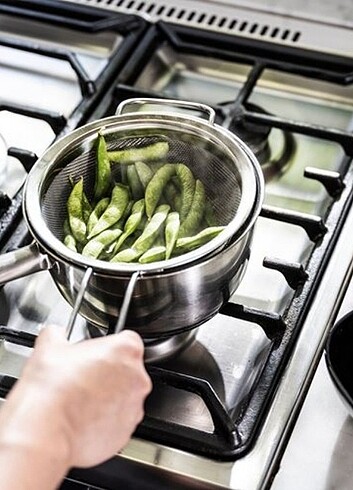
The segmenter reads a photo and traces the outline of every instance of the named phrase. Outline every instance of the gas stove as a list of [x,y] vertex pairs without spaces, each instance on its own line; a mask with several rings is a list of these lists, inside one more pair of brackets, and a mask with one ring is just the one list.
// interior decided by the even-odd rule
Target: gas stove
[[[255,227],[248,267],[238,289],[215,317],[190,332],[163,340],[146,342],[147,366],[155,387],[146,404],[146,416],[128,445],[120,454],[98,467],[85,470],[73,469],[62,486],[82,488],[210,488],[259,489],[270,485],[323,348],[323,344],[337,312],[352,272],[353,240],[352,184],[353,180],[353,53],[347,52],[347,42],[352,35],[346,24],[320,19],[313,23],[310,8],[304,17],[268,11],[247,0],[235,7],[229,2],[180,2],[176,8],[171,2],[109,1],[31,1],[11,0],[0,4],[0,75],[2,82],[0,121],[0,248],[2,255],[32,242],[22,216],[22,184],[35,161],[52,142],[82,124],[113,114],[120,102],[132,97],[172,98],[208,104],[215,110],[217,123],[233,131],[251,147],[261,164],[265,179],[265,201]],[[17,378],[41,328],[50,322],[66,327],[72,309],[60,295],[48,272],[40,272],[6,284],[0,291],[1,354],[0,359],[0,394],[3,400]],[[71,338],[75,342],[97,334],[97,328],[78,316]],[[324,39],[318,51],[318,34]]]

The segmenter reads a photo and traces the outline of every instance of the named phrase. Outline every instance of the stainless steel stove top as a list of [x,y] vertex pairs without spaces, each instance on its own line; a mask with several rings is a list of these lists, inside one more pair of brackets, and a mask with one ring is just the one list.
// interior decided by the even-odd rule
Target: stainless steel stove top
[[323,52],[352,56],[352,46],[353,34],[352,30],[353,20],[351,0],[337,0],[333,2],[329,0],[297,0],[293,3],[289,0],[241,0],[237,1],[229,0],[180,0],[177,5],[173,0],[146,0],[142,1],[134,0],[64,0],[70,3],[83,4],[111,11],[137,14],[153,22],[161,20],[177,24],[229,34],[279,44],[315,50]]
[[[353,230],[352,192],[353,62],[337,40],[336,48],[323,48],[314,63],[305,46],[305,36],[294,41],[292,32],[283,39],[263,35],[251,36],[249,23],[242,31],[230,25],[237,9],[252,16],[261,11],[267,20],[267,7],[245,1],[236,8],[229,2],[183,2],[171,14],[156,1],[153,8],[146,2],[108,1],[52,2],[50,9],[44,0],[35,0],[47,17],[44,27],[41,18],[32,17],[31,5],[24,8],[18,0],[21,12],[14,15],[9,1],[0,10],[0,77],[3,81],[0,132],[9,148],[7,157],[0,154],[0,190],[13,201],[0,209],[0,245],[2,253],[31,240],[19,215],[20,188],[32,163],[56,138],[84,122],[113,114],[120,100],[141,95],[169,97],[207,103],[215,108],[218,123],[239,132],[255,146],[262,161],[266,182],[264,207],[255,228],[249,265],[239,288],[218,315],[198,328],[173,357],[153,361],[148,366],[154,377],[155,389],[146,406],[146,423],[122,452],[101,469],[71,472],[69,478],[102,488],[133,485],[137,488],[212,488],[259,489],[269,485],[318,361],[328,329],[334,320],[352,270],[353,243],[350,238]],[[15,332],[36,334],[47,322],[67,326],[71,310],[46,271],[6,284],[0,292],[0,323]],[[31,348],[12,341],[3,334],[0,350],[0,382],[19,375]],[[71,341],[78,341],[91,335],[84,318],[78,317]],[[336,27],[325,25],[314,24],[323,37],[329,27],[333,41],[335,29],[345,30],[341,22]],[[189,11],[202,6],[207,17],[199,22]],[[273,11],[284,27],[292,14],[281,18],[278,3]],[[82,18],[96,26],[88,30],[81,25]],[[125,16],[135,12],[145,18]],[[233,14],[220,25],[228,11]],[[345,56],[332,56],[337,50]],[[9,224],[12,216],[16,225]]]

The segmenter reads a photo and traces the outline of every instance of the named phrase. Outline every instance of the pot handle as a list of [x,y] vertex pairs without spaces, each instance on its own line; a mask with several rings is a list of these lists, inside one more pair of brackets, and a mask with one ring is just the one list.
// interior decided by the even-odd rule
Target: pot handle
[[0,286],[15,279],[43,270],[47,270],[51,268],[51,264],[47,255],[41,253],[36,243],[34,242],[27,246],[0,256]]
[[[196,112],[206,113],[208,117],[208,124],[213,125],[215,121],[215,113],[214,109],[209,106],[205,104],[191,102],[187,101],[183,101],[171,99],[145,98],[132,98],[124,101],[119,104],[116,111],[116,115],[120,115],[124,112],[128,105],[153,105],[170,107],[174,107],[182,109],[187,109]],[[134,110],[129,112],[135,112]]]

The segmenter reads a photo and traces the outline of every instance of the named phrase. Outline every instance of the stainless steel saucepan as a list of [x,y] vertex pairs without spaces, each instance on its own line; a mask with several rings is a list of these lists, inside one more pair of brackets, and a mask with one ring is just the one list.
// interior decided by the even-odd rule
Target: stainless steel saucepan
[[[31,246],[0,256],[0,284],[43,269],[49,270],[58,288],[69,303],[74,306],[76,297],[80,293],[80,313],[90,322],[104,330],[115,324],[121,313],[125,293],[128,285],[131,302],[126,320],[126,326],[136,330],[146,339],[169,336],[198,326],[217,313],[239,284],[249,256],[253,228],[262,204],[264,187],[261,169],[254,155],[242,141],[230,132],[214,123],[214,111],[207,106],[179,101],[152,99],[130,99],[119,106],[117,115],[92,122],[63,137],[49,148],[30,171],[24,188],[23,209],[28,228],[35,239]],[[85,257],[67,248],[62,242],[62,231],[66,210],[66,202],[71,189],[69,176],[75,179],[83,176],[88,195],[92,191],[95,168],[95,144],[98,132],[104,134],[109,150],[120,149],[133,142],[160,139],[167,141],[171,150],[168,161],[186,163],[204,184],[218,223],[225,226],[224,230],[210,242],[188,253],[163,261],[147,264],[135,264],[112,263]],[[180,114],[179,108],[188,111]]]

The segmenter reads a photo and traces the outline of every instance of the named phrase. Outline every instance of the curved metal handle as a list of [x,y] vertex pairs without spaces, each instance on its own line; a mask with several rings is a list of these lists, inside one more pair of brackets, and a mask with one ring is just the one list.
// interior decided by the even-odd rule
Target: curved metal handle
[[124,328],[127,316],[128,311],[132,298],[135,287],[139,276],[141,272],[137,271],[132,274],[127,287],[125,293],[118,320],[115,326],[114,333],[118,333]]
[[0,256],[0,286],[15,279],[37,272],[50,269],[52,265],[47,255],[41,253],[36,243],[33,243],[20,249],[5,254]]
[[130,305],[133,295],[136,284],[139,278],[143,274],[139,271],[135,271],[131,276],[125,291],[123,300],[121,305],[120,310],[119,316],[115,324],[111,323],[109,326],[107,334],[110,335],[110,334],[119,333],[125,326],[127,316]]
[[90,266],[86,271],[83,277],[72,311],[69,320],[68,324],[66,328],[66,334],[67,340],[70,340],[75,322],[81,306],[85,292],[87,288],[90,278],[93,272],[93,270]]
[[124,101],[120,103],[116,111],[116,115],[121,115],[124,111],[128,105],[154,105],[170,107],[174,107],[182,109],[186,109],[203,113],[207,113],[209,124],[213,125],[215,121],[215,113],[214,109],[209,106],[205,104],[191,102],[187,101],[183,101],[171,99],[147,98],[132,98]]
[[[108,334],[114,333],[118,333],[124,328],[128,311],[130,305],[137,280],[140,275],[140,271],[135,271],[132,275],[126,288],[121,308],[119,317],[115,325],[108,332]],[[73,330],[75,322],[83,300],[85,292],[87,288],[90,279],[93,272],[93,270],[90,266],[86,271],[83,277],[69,320],[66,330],[66,336],[68,340],[70,340]]]

